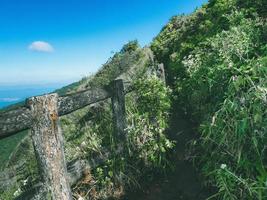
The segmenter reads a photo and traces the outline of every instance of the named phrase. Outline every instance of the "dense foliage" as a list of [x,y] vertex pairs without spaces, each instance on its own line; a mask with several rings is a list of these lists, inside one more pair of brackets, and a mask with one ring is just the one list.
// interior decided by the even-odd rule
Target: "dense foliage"
[[[169,161],[167,158],[167,153],[175,144],[166,138],[165,129],[167,128],[168,112],[170,108],[170,92],[161,80],[154,76],[136,80],[134,84],[135,91],[127,96],[126,100],[127,112],[127,141],[123,143],[124,149],[123,153],[116,154],[118,147],[122,141],[116,141],[116,134],[113,129],[110,102],[105,102],[90,109],[92,111],[76,112],[70,117],[66,117],[62,119],[64,133],[66,140],[66,154],[68,161],[74,158],[85,159],[89,159],[93,156],[100,155],[106,151],[111,153],[110,158],[98,167],[88,172],[88,175],[81,180],[73,189],[76,197],[89,195],[97,199],[105,199],[109,197],[118,197],[122,195],[125,189],[129,187],[139,187],[141,178],[152,176],[152,170],[161,172],[168,167]],[[147,109],[150,104],[151,109]]]
[[267,65],[266,61],[267,47],[266,1],[213,0],[191,15],[174,17],[163,29],[151,46],[158,60],[164,63],[168,73],[168,80],[175,92],[176,101],[192,119],[199,124],[199,140],[192,143],[192,148],[197,156],[196,161],[201,167],[203,174],[207,177],[206,183],[217,188],[217,192],[210,199],[267,199],[266,143],[267,137],[266,105],[267,91]]

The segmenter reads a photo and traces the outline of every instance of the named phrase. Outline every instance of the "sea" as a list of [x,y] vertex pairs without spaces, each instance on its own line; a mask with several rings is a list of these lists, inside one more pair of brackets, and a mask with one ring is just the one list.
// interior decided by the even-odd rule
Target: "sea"
[[52,92],[64,86],[64,84],[47,84],[43,85],[0,85],[0,109],[4,108],[13,104],[23,101],[27,98],[30,97],[44,94]]

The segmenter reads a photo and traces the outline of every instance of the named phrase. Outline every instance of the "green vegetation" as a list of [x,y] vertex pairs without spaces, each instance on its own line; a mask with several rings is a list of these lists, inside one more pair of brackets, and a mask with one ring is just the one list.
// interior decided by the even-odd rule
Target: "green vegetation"
[[[151,61],[149,60],[150,49],[141,49],[136,41],[131,41],[125,45],[120,52],[115,53],[115,55],[107,61],[99,71],[94,76],[86,77],[79,81],[62,88],[55,91],[60,95],[64,95],[93,87],[109,85],[110,81],[116,78],[120,75],[128,71],[132,68],[135,72],[133,77],[138,78],[138,73],[142,74],[143,70],[145,70],[147,65],[151,65]],[[16,149],[18,144],[26,134],[24,131],[23,133],[15,135],[9,138],[0,141],[0,161],[2,161],[3,165],[1,165],[0,169],[7,165],[8,159],[12,152]],[[0,109],[0,112],[4,112],[11,109],[15,109],[17,107],[25,104],[25,102],[21,102],[16,104],[9,106],[4,109]],[[137,69],[133,68],[137,65]]]
[[[81,81],[72,84],[56,91],[58,94],[63,95],[90,88],[100,86],[105,86],[109,85],[109,83],[120,75],[129,71],[133,66],[138,65],[142,66],[141,69],[145,64],[150,64],[147,59],[148,53],[149,54],[148,50],[140,48],[140,47],[137,41],[131,41],[122,47],[121,51],[115,53],[102,67],[96,74],[88,77],[83,78]],[[146,61],[148,63],[142,63]],[[138,70],[141,71],[140,67]]]
[[167,70],[168,80],[173,89],[176,100],[175,103],[184,109],[184,112],[188,114],[192,120],[198,123],[199,140],[192,142],[192,153],[197,155],[195,162],[201,166],[201,171],[206,177],[206,185],[217,188],[217,192],[209,199],[267,199],[266,143],[267,123],[266,119],[267,113],[266,105],[267,89],[267,65],[266,61],[267,51],[266,13],[267,9],[265,1],[213,0],[189,16],[183,16],[173,17],[169,24],[165,26],[159,35],[154,41],[151,46],[158,60],[164,63]]
[[[137,41],[129,42],[104,65],[97,74],[57,91],[62,95],[97,86],[106,86],[114,79],[121,76],[134,82],[135,91],[126,96],[127,116],[127,136],[123,153],[118,156],[115,152],[120,145],[116,140],[112,124],[111,106],[108,100],[80,110],[62,118],[62,126],[65,138],[65,149],[67,161],[71,161],[75,159],[87,159],[107,151],[111,153],[110,159],[105,162],[95,169],[88,170],[83,179],[73,187],[74,197],[90,195],[96,199],[119,198],[127,188],[133,189],[143,184],[141,177],[153,179],[153,175],[169,170],[172,163],[168,155],[175,143],[169,140],[166,132],[171,105],[175,108],[179,107],[187,116],[195,127],[199,137],[191,141],[191,145],[187,150],[192,156],[194,162],[203,176],[203,181],[208,188],[214,189],[209,199],[233,200],[238,199],[252,200],[256,199],[263,200],[267,198],[267,153],[266,149],[267,139],[267,9],[267,0],[210,0],[207,4],[188,15],[174,16],[153,41],[150,48],[140,48]],[[155,76],[146,72],[154,70],[155,63],[164,63],[167,79],[167,86]],[[29,153],[26,160],[27,171],[31,171],[30,175],[32,182],[36,181],[37,170],[33,153]],[[13,166],[19,161],[18,150],[10,157],[8,166]],[[8,199],[7,195],[15,193],[14,187],[8,191],[3,192],[0,197]],[[8,141],[7,146],[17,146],[18,138],[13,145]],[[0,160],[6,162],[10,153]],[[34,152],[29,145],[29,152]],[[17,185],[22,185],[21,180]]]
[[[127,141],[123,144],[124,148],[124,152],[116,155],[116,150],[121,145],[116,139],[116,134],[113,129],[110,102],[104,102],[90,109],[92,113],[87,111],[81,112],[81,111],[73,113],[71,117],[69,116],[63,118],[62,121],[66,141],[66,152],[67,160],[72,160],[75,158],[89,159],[93,156],[99,155],[105,151],[111,152],[110,159],[91,171],[74,187],[73,191],[76,197],[89,195],[97,199],[105,199],[110,197],[119,198],[128,187],[139,187],[140,179],[152,174],[156,172],[161,173],[164,169],[168,169],[169,161],[167,158],[167,153],[174,145],[163,132],[167,128],[168,112],[170,105],[170,91],[165,87],[163,82],[156,77],[152,76],[151,78],[147,77],[142,79],[137,79],[134,84],[135,92],[128,94],[126,99],[127,113]],[[147,107],[148,103],[152,106]]]
[[[120,76],[124,79],[133,81],[134,85],[135,91],[126,95],[127,121],[128,127],[126,140],[123,144],[124,148],[123,152],[118,155],[116,150],[121,145],[116,138],[116,134],[113,129],[111,106],[110,99],[82,109],[61,118],[61,125],[63,130],[65,141],[65,152],[67,161],[70,162],[77,159],[90,159],[106,152],[110,153],[109,159],[100,165],[98,168],[89,170],[84,178],[77,183],[72,189],[75,197],[91,195],[96,199],[102,199],[121,196],[127,188],[135,188],[139,187],[141,178],[146,177],[153,177],[153,172],[161,173],[168,168],[170,164],[167,158],[167,154],[174,144],[169,140],[165,134],[165,130],[168,124],[168,114],[170,107],[170,92],[161,80],[156,77],[153,60],[149,49],[139,47],[137,42],[133,41],[125,45],[120,52],[116,53],[103,67],[96,75],[82,80],[78,83],[73,84],[57,91],[62,95],[92,87],[102,86],[106,86],[115,78]],[[8,161],[7,168],[11,169],[15,169],[23,163],[19,170],[15,186],[7,190],[2,189],[2,193],[0,198],[11,199],[20,194],[29,190],[31,186],[38,182],[38,171],[32,145],[28,136],[19,145]],[[146,107],[149,103],[150,107]]]
[[11,137],[0,140],[1,154],[0,159],[0,163],[2,163],[0,170],[4,168],[5,166],[5,165],[10,158],[11,155],[14,150],[21,141],[27,134],[27,130],[16,135],[11,136]]

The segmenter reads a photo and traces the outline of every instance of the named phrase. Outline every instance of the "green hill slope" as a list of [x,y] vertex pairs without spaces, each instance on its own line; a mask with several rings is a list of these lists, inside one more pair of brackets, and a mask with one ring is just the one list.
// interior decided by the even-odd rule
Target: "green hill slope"
[[191,148],[192,154],[195,158],[195,162],[205,176],[208,185],[216,188],[217,192],[211,199],[267,199],[267,187],[266,183],[267,177],[266,143],[267,139],[267,109],[266,105],[267,91],[267,26],[266,22],[267,10],[267,1],[261,0],[250,1],[232,0],[210,0],[208,4],[197,10],[193,14],[186,16],[174,16],[154,40],[151,47],[158,61],[164,63],[167,71],[168,82],[174,90],[175,104],[180,107],[198,124],[199,140],[192,142]]
[[[198,135],[197,139],[191,139],[190,144],[185,151],[204,179],[205,184],[208,188],[212,188],[213,194],[209,199],[233,200],[237,199],[260,200],[267,199],[267,47],[267,0],[210,0],[207,4],[188,15],[174,16],[155,38],[148,48],[140,48],[136,41],[130,42],[104,64],[97,74],[92,77],[87,77],[76,83],[56,91],[61,95],[93,87],[106,85],[119,76],[135,80],[136,93],[127,96],[127,109],[129,129],[128,154],[119,157],[115,156],[98,168],[93,170],[73,188],[75,198],[88,192],[97,199],[119,198],[127,188],[133,189],[146,180],[154,178],[164,170],[168,171],[172,161],[168,159],[168,152],[174,146],[165,133],[167,127],[170,107],[177,108],[187,116],[187,122]],[[65,140],[67,162],[76,159],[88,159],[93,155],[100,154],[105,149],[114,150],[112,120],[110,102],[107,101],[82,109],[61,119]],[[7,161],[7,168],[16,167],[21,160],[25,170],[21,172],[20,180],[15,180],[16,188],[13,184],[2,196],[10,198],[19,185],[23,191],[27,191],[27,186],[22,186],[22,181],[31,176],[31,183],[35,183],[38,178],[38,173],[32,147],[27,137],[16,149],[17,143],[10,144],[9,151],[10,156],[5,156],[2,160]],[[167,83],[171,90],[154,76],[145,74],[149,68],[154,68],[159,63],[163,63],[166,71]],[[23,157],[20,152],[27,152]]]
[[[164,84],[156,75],[157,63],[154,62],[152,51],[148,48],[140,48],[137,42],[133,41],[125,45],[120,52],[116,53],[94,76],[85,78],[81,81],[56,91],[61,95],[77,92],[83,90],[101,86],[107,86],[110,82],[116,78],[122,78],[127,81],[132,81],[135,92],[126,95],[126,100],[128,131],[127,151],[120,155],[115,154],[117,145],[114,132],[110,99],[84,108],[62,117],[60,119],[65,141],[65,155],[68,163],[72,163],[78,160],[90,160],[96,156],[100,156],[104,153],[108,151],[111,155],[110,159],[106,161],[97,168],[89,170],[92,177],[91,181],[86,184],[84,179],[80,180],[77,184],[73,186],[73,195],[78,198],[78,196],[92,190],[97,199],[101,199],[115,196],[120,190],[124,190],[128,187],[137,187],[139,181],[143,176],[151,174],[150,170],[162,171],[167,164],[166,153],[173,146],[172,142],[168,140],[164,132],[167,126],[168,110],[170,106],[169,91]],[[0,174],[0,199],[29,198],[32,194],[32,187],[39,182],[39,174],[32,144],[29,135],[24,133],[23,135],[19,134],[1,141],[7,147],[6,151],[2,151],[6,156],[2,158],[2,171]]]
[[[85,77],[81,80],[77,82],[71,84],[55,91],[60,95],[64,95],[87,89],[91,87],[96,87],[110,84],[110,81],[116,78],[120,75],[128,71],[132,67],[137,64],[141,66],[141,67],[136,70],[142,70],[142,66],[148,65],[149,65],[149,62],[153,62],[153,60],[149,61],[150,57],[151,57],[151,53],[149,49],[143,49],[138,45],[137,41],[132,41],[125,45],[120,52],[115,53],[115,55],[106,62],[98,72],[90,77]],[[0,167],[0,169],[5,166],[7,161],[8,161],[9,157],[23,137],[26,135],[24,131],[23,133],[18,134],[6,139],[0,141],[0,155],[1,153],[0,161],[2,164]],[[10,109],[13,109],[19,106],[24,105],[25,102],[21,102],[10,106],[4,109],[0,110],[1,113]]]

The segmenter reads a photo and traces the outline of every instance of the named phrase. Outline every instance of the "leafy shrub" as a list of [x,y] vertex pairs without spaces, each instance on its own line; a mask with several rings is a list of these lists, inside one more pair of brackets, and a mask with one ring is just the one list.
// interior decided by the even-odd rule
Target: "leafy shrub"
[[167,155],[168,151],[173,147],[173,142],[170,141],[164,133],[168,123],[168,114],[170,107],[170,90],[165,86],[163,82],[156,77],[147,77],[135,81],[134,85],[135,91],[126,96],[127,124],[127,141],[124,145],[125,149],[122,153],[116,155],[116,146],[122,141],[117,141],[114,134],[112,116],[110,101],[103,102],[101,105],[96,105],[88,110],[88,108],[74,113],[69,116],[62,119],[62,125],[64,132],[66,141],[66,154],[68,161],[77,158],[81,158],[85,159],[102,153],[108,150],[111,154],[108,160],[95,169],[92,169],[74,188],[75,196],[85,196],[89,194],[96,199],[104,199],[110,197],[118,198],[127,187],[138,187],[141,177],[146,176],[153,176],[153,171],[161,172],[167,169],[169,162]]
[[225,96],[229,82],[233,76],[238,75],[242,69],[242,65],[247,65],[250,60],[257,56],[260,52],[260,33],[261,31],[259,27],[261,23],[257,20],[246,19],[242,13],[234,11],[232,14],[226,16],[231,26],[228,31],[224,31],[202,42],[201,46],[197,48],[184,58],[182,62],[187,74],[188,78],[182,79],[177,79],[176,84],[177,98],[182,100],[180,102],[188,102],[183,107],[187,113],[191,113],[194,119],[200,122],[212,112],[216,111],[225,98]]
[[164,133],[168,125],[168,117],[170,106],[170,90],[165,86],[163,82],[156,77],[149,78],[145,78],[137,80],[134,85],[136,89],[135,94],[137,94],[136,102],[136,106],[133,104],[129,107],[128,112],[130,117],[128,130],[130,147],[129,149],[131,155],[134,151],[144,162],[146,166],[147,165],[161,169],[166,167],[168,165],[168,161],[166,157],[166,152],[173,147],[173,143],[169,140],[167,138],[166,134]]
[[266,76],[266,54],[266,19],[262,18],[265,14],[266,7],[264,1],[212,0],[207,4],[191,15],[172,18],[169,24],[165,26],[161,32],[152,43],[152,47],[157,59],[165,64],[170,85],[174,88],[175,103],[183,109],[199,127],[200,139],[192,142],[192,148],[197,156],[196,160],[206,178],[206,183],[210,186],[215,186],[219,190],[209,199],[266,199],[267,192],[266,177],[266,128]]
[[[112,115],[109,101],[96,106],[95,108],[85,108],[68,115],[61,118],[61,123],[63,130],[65,141],[65,153],[67,161],[72,161],[76,159],[87,159],[99,155],[105,151],[114,152],[115,146],[115,141],[113,132]],[[102,68],[95,76],[89,78],[85,78],[78,82],[56,91],[62,95],[91,87],[106,86],[115,78],[119,76],[123,73],[131,71],[129,74],[133,73],[132,79],[143,76],[148,66],[151,66],[152,59],[149,48],[141,49],[136,40],[125,45],[120,52],[116,53]],[[81,193],[91,191],[97,193],[98,198],[103,198],[106,196],[120,195],[118,191],[122,191],[122,185],[138,185],[134,178],[136,174],[140,174],[138,167],[134,168],[131,163],[126,154],[120,156],[112,155],[109,161],[103,164],[98,171],[103,169],[103,180],[97,171],[93,171],[89,173],[92,181],[99,178],[100,181],[93,185],[87,180],[85,185],[80,183],[75,187],[74,191],[77,196]],[[4,188],[0,188],[0,198],[9,199],[13,197],[6,198],[6,196],[12,196],[15,190],[18,190],[21,194],[31,188],[38,180],[38,171],[34,154],[33,147],[28,148],[32,142],[28,139],[26,143],[27,150],[20,151],[16,151],[12,157],[12,165],[8,166],[12,172],[17,174],[18,180],[12,180],[12,186],[9,191]],[[21,149],[25,144],[19,141],[20,137],[18,140],[19,146],[15,149]],[[18,169],[17,166],[18,163],[23,163],[22,167]],[[27,185],[23,185],[23,180],[29,180]],[[23,157],[19,156],[22,151],[24,153]],[[89,175],[83,178],[88,179]],[[11,145],[7,144],[8,148]]]
[[[238,188],[240,193],[236,195],[237,189],[234,190],[232,195],[235,195],[235,198],[256,199],[265,199],[267,194],[266,182],[267,178],[266,163],[266,146],[267,138],[266,134],[267,128],[267,115],[266,104],[267,92],[266,87],[267,65],[263,66],[261,61],[255,61],[244,70],[243,73],[233,79],[230,84],[227,96],[221,107],[214,115],[211,120],[202,125],[202,134],[201,143],[203,150],[211,155],[207,161],[204,157],[201,159],[205,167],[205,173],[212,171],[217,168],[220,163],[224,163],[231,167],[232,171],[240,177],[245,177],[241,188],[238,182],[233,185],[233,188]],[[249,189],[243,187],[251,184],[250,183],[254,184]]]

